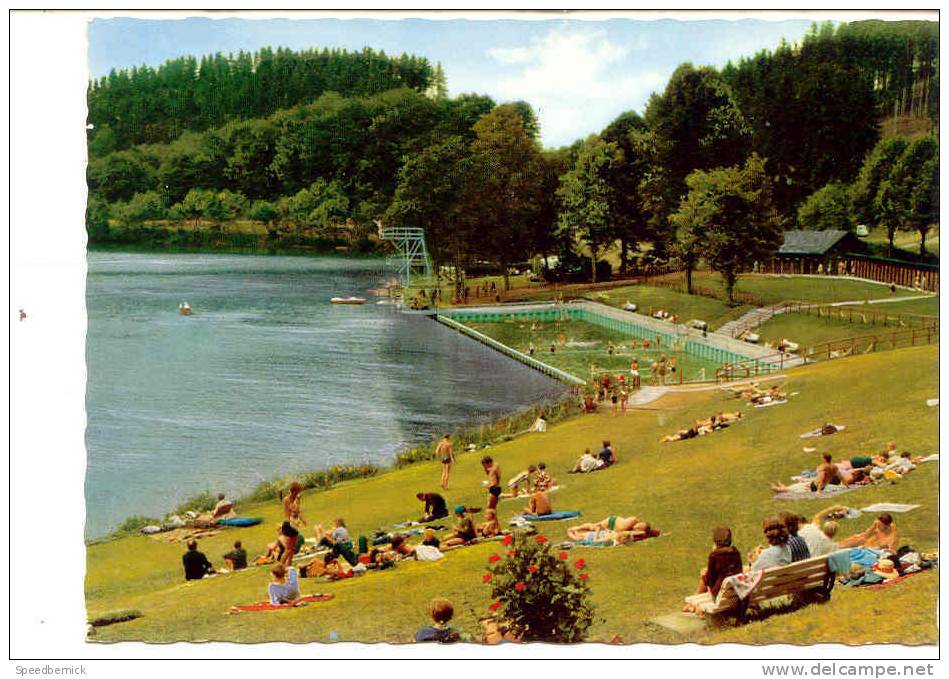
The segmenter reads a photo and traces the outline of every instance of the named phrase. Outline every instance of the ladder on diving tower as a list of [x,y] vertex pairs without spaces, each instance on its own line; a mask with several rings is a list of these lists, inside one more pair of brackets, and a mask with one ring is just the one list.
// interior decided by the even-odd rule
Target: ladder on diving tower
[[388,256],[385,264],[393,266],[396,270],[403,290],[407,290],[410,286],[413,276],[429,279],[432,277],[432,267],[426,246],[424,229],[412,227],[383,227],[378,221],[380,239],[391,242],[395,246],[397,254]]

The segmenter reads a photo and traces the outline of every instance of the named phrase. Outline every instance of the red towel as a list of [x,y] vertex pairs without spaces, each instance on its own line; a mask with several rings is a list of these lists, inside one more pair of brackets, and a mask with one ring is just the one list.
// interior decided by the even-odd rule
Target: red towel
[[284,604],[272,604],[269,602],[259,602],[254,604],[237,606],[235,608],[240,611],[259,611],[278,610],[300,606],[305,603],[312,602],[326,601],[333,598],[333,594],[315,594],[311,595],[306,595],[299,598],[292,602]]

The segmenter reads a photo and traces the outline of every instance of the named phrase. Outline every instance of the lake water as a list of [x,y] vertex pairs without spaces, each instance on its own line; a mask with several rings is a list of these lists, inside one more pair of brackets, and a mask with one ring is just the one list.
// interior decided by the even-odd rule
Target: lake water
[[[87,537],[102,535],[133,513],[161,517],[180,502],[204,490],[241,494],[261,481],[339,463],[389,463],[398,449],[467,422],[483,421],[564,392],[564,386],[426,318],[402,315],[385,305],[335,306],[328,301],[333,296],[364,295],[384,277],[380,260],[334,258],[90,252],[87,285]],[[177,313],[179,301],[188,301],[195,313],[186,317]]]

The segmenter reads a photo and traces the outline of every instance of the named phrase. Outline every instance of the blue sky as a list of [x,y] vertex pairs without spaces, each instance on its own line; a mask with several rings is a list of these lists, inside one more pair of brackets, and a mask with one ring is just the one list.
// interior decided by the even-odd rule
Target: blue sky
[[268,20],[192,18],[178,20],[122,19],[93,20],[89,28],[89,64],[91,77],[106,75],[110,69],[144,64],[155,65],[179,55],[252,51],[265,46],[294,48],[335,47],[357,50],[367,46],[392,54],[413,53],[441,63],[446,73],[451,96],[468,91],[487,94],[499,102],[523,99],[531,103],[540,118],[542,139],[546,146],[560,146],[599,131],[623,110],[642,110],[651,92],[661,91],[674,69],[683,62],[721,67],[727,62],[777,45],[782,38],[796,42],[808,31],[809,20],[769,21],[758,19],[690,21],[612,19],[604,21],[577,20],[279,19]]

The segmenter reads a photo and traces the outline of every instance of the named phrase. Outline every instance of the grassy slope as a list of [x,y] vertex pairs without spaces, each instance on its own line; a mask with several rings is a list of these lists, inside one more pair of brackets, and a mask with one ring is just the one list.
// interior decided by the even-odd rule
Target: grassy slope
[[[743,292],[753,293],[761,297],[765,304],[773,304],[785,301],[795,301],[825,303],[885,298],[892,295],[885,285],[845,279],[790,276],[743,274],[739,279],[736,289]],[[712,287],[720,284],[718,274],[704,272],[696,275],[696,284]],[[918,294],[910,291],[899,290],[897,294],[903,296]]]
[[[828,419],[848,425],[846,432],[817,441],[816,448],[841,456],[878,449],[890,438],[919,453],[937,449],[937,411],[923,402],[937,394],[936,348],[926,347],[858,357],[811,366],[793,373],[786,387],[801,394],[785,407],[747,411],[747,419],[730,430],[689,442],[658,444],[659,436],[699,416],[739,405],[716,392],[672,395],[621,418],[602,414],[571,420],[544,434],[531,434],[491,449],[507,478],[530,462],[545,460],[566,487],[552,496],[557,507],[581,509],[592,521],[611,513],[636,513],[669,532],[669,536],[630,547],[607,550],[584,550],[600,619],[590,635],[599,641],[621,633],[626,641],[678,642],[690,640],[648,623],[649,618],[678,609],[683,595],[690,591],[709,551],[709,533],[716,524],[730,524],[743,554],[759,541],[761,518],[785,507],[809,514],[827,505],[827,501],[776,503],[767,484],[814,465],[819,453],[804,453],[798,434]],[[426,622],[427,600],[446,595],[455,602],[457,625],[472,634],[489,601],[479,579],[483,563],[498,547],[490,544],[454,551],[438,564],[402,563],[394,570],[340,583],[303,582],[303,592],[326,591],[337,595],[331,602],[288,611],[226,616],[228,606],[262,599],[269,576],[264,568],[187,584],[180,581],[181,546],[136,536],[88,548],[87,603],[90,616],[128,607],[143,610],[143,618],[99,629],[99,640],[139,640],[324,641],[329,639],[409,641],[414,630]],[[876,592],[837,591],[831,602],[741,628],[702,634],[697,641],[812,642],[935,642],[935,575],[926,574],[897,587]],[[438,466],[421,464],[371,479],[346,483],[328,492],[305,495],[304,512],[311,521],[325,521],[344,515],[355,535],[415,515],[418,509],[412,493],[437,486]],[[844,498],[857,507],[879,501],[915,502],[923,508],[896,518],[906,542],[920,548],[937,546],[937,465],[928,463],[899,483],[858,490]],[[242,507],[242,514],[264,516],[262,527],[229,531],[201,541],[202,548],[216,564],[233,539],[240,537],[251,552],[259,552],[273,533],[278,506]],[[562,474],[579,450],[611,437],[621,462],[612,471],[581,477]],[[484,493],[476,454],[462,454],[448,502],[483,505]],[[873,517],[867,516],[844,523],[843,533],[864,529]],[[914,622],[909,631],[877,623],[880,618]],[[553,539],[563,538],[567,523],[542,527]],[[519,500],[501,503],[503,521],[519,506]]]
[[641,313],[647,314],[660,308],[677,315],[679,322],[687,322],[693,319],[705,320],[713,330],[728,321],[739,316],[751,308],[747,306],[729,307],[721,300],[695,295],[689,295],[675,290],[644,285],[617,288],[592,294],[591,298],[619,307],[630,301],[637,304]]
[[892,315],[905,314],[917,314],[933,316],[938,316],[939,312],[939,296],[935,295],[914,300],[881,304],[855,306],[852,308],[878,312],[880,314],[886,313]]
[[[920,238],[918,232],[914,231],[897,231],[894,238],[894,246],[899,249],[906,251],[914,255],[918,255]],[[927,252],[939,256],[939,232],[938,228],[934,228],[927,234],[926,245]],[[886,229],[882,227],[878,227],[870,230],[870,235],[865,239],[870,242],[886,245],[888,241]]]

